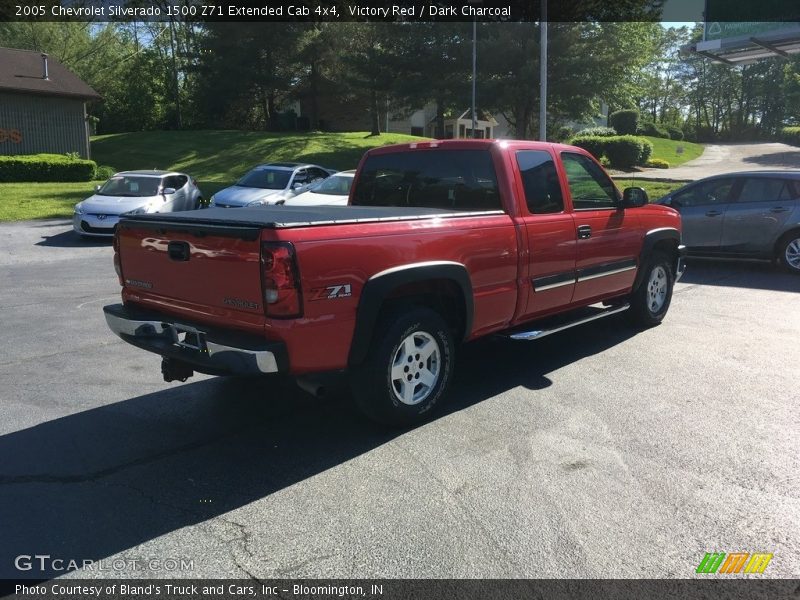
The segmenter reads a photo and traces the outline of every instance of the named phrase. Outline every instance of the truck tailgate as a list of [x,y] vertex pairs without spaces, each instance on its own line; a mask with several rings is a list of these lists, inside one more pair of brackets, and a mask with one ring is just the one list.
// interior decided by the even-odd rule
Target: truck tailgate
[[245,328],[264,325],[264,314],[261,281],[260,252],[260,229],[252,226],[218,225],[208,223],[127,219],[120,223],[116,241],[121,263],[122,276],[128,299],[147,305],[156,306],[171,313],[202,320],[225,316],[233,324]]

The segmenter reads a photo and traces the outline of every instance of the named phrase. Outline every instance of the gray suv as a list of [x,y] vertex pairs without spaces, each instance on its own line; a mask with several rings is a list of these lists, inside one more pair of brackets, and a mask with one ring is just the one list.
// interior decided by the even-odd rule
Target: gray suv
[[789,271],[800,275],[800,172],[779,171],[733,173],[706,178],[680,188],[656,202],[670,206],[680,212],[683,225],[683,241],[689,254],[710,256],[763,258],[778,260]]

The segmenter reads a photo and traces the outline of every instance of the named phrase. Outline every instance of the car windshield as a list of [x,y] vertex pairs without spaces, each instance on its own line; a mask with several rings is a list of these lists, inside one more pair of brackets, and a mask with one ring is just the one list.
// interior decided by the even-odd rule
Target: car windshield
[[348,195],[353,182],[353,176],[333,175],[311,187],[311,191],[318,194],[333,195]]
[[96,194],[107,196],[136,197],[149,197],[157,195],[161,180],[157,177],[131,176],[116,176],[109,179],[100,189]]
[[286,188],[288,184],[292,171],[264,168],[257,168],[250,171],[235,184],[237,186],[255,188],[280,190]]

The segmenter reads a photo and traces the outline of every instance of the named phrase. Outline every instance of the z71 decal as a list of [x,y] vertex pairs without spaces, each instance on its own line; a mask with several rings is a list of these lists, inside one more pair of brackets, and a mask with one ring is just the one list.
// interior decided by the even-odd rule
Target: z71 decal
[[311,299],[312,301],[319,300],[326,300],[351,297],[352,295],[350,284],[342,284],[338,285],[334,285],[322,288],[317,288],[313,289]]

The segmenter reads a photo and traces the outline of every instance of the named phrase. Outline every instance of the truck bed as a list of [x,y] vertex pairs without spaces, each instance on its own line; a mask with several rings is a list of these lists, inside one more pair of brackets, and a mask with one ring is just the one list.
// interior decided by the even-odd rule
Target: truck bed
[[433,217],[454,218],[488,214],[502,214],[502,211],[467,212],[435,208],[403,207],[331,206],[300,207],[279,205],[248,208],[212,208],[203,210],[169,213],[157,213],[126,217],[122,222],[140,227],[161,229],[165,226],[173,225],[184,228],[199,225],[224,228],[229,227],[235,228],[280,229],[328,225],[427,219]]

